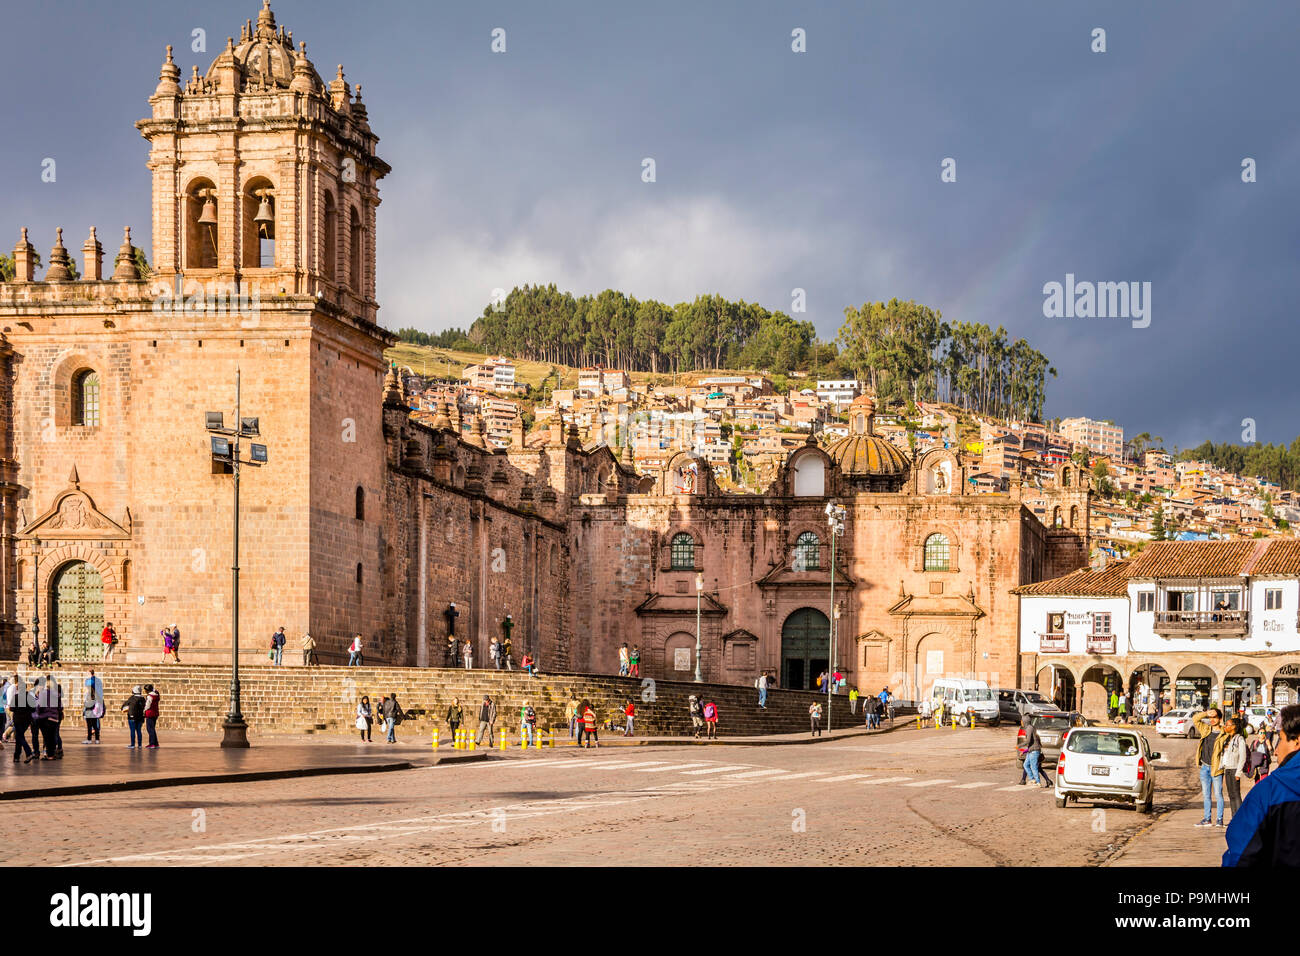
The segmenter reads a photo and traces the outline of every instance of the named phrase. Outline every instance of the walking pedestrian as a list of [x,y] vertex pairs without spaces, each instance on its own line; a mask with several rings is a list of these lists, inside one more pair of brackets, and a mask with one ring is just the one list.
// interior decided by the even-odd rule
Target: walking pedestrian
[[851,715],[856,715],[856,708],[859,695],[856,686],[851,688],[848,695]]
[[1121,724],[1127,722],[1128,706],[1129,698],[1127,692],[1120,694],[1118,701],[1118,719]]
[[100,722],[105,712],[102,682],[91,669],[88,676],[84,682],[85,690],[83,705],[83,719],[86,730],[86,737],[84,743],[100,744]]
[[170,625],[163,628],[160,632],[163,644],[163,653],[160,663],[166,663],[168,658],[173,652],[173,633]]
[[634,644],[631,650],[629,657],[630,676],[635,677],[639,677],[639,668],[641,660],[641,653],[638,645]]
[[[1216,706],[1192,715],[1193,724],[1200,739],[1198,750],[1199,774],[1203,800],[1203,818],[1196,827],[1223,827],[1224,808],[1222,752],[1227,739],[1223,733],[1221,711]],[[1212,806],[1217,806],[1217,816],[1215,822],[1210,821]]]
[[287,640],[284,626],[280,626],[273,635],[271,641],[271,660],[275,666],[282,666],[282,662],[283,650]]
[[623,735],[629,737],[634,735],[634,727],[635,709],[633,704],[630,699],[625,701],[623,711],[626,721]]
[[1247,792],[1239,813],[1235,812],[1226,833],[1227,848],[1222,858],[1222,866],[1300,867],[1300,847],[1295,840],[1296,824],[1300,817],[1300,760],[1293,759],[1300,746],[1300,704],[1283,707],[1276,722],[1280,735],[1275,752],[1279,759],[1279,766]]
[[565,704],[564,712],[566,720],[568,721],[570,738],[578,737],[579,743],[581,742],[581,733],[578,727],[579,719],[579,703],[572,690],[570,690],[568,699]]
[[62,759],[61,744],[59,733],[59,724],[63,715],[61,687],[47,674],[36,695],[36,706],[33,712],[33,717],[37,724],[40,736],[44,744],[45,753],[41,756],[42,760]]
[[101,641],[103,645],[103,659],[106,663],[111,660],[118,640],[116,632],[111,622],[106,622],[101,634]]
[[135,685],[128,699],[121,705],[120,710],[125,713],[130,736],[130,742],[127,749],[143,748],[144,711],[146,702],[141,685]]
[[396,743],[395,728],[402,719],[402,712],[395,693],[385,695],[381,703],[381,715],[385,721],[386,743]]
[[694,739],[699,739],[704,728],[703,708],[699,698],[693,694],[689,696],[688,709],[692,722]]
[[1246,770],[1248,775],[1253,782],[1257,783],[1268,775],[1272,752],[1268,737],[1268,732],[1261,727],[1248,743],[1248,750]]
[[[597,717],[590,703],[586,698],[581,703],[581,717],[588,748],[599,746]],[[579,746],[583,745],[580,737]]]
[[305,633],[301,640],[301,646],[304,666],[311,666],[315,661],[315,654],[316,642],[309,633]]
[[372,731],[373,717],[371,701],[368,695],[363,695],[357,707],[356,726],[360,733],[361,739],[366,742],[372,742]]
[[458,698],[453,698],[452,704],[449,707],[446,716],[446,720],[449,726],[451,739],[455,741],[456,733],[465,718]]
[[1031,715],[1025,713],[1022,717],[1022,727],[1025,734],[1023,744],[1025,751],[1024,774],[1030,783],[1039,782],[1043,789],[1051,788],[1052,784],[1043,772],[1040,765],[1042,753],[1042,743],[1038,733],[1033,724]]
[[706,733],[707,739],[716,739],[717,733],[717,724],[719,715],[717,705],[711,700],[704,704],[703,708],[703,712],[706,728]]
[[143,713],[145,725],[149,740],[146,749],[157,749],[159,745],[156,733],[156,723],[160,713],[160,694],[152,684],[144,684],[145,706]]
[[494,725],[497,718],[497,706],[490,696],[485,695],[480,706],[478,728],[475,743],[482,744],[485,738],[488,746],[490,747],[494,736]]
[[1119,711],[1119,697],[1116,691],[1112,689],[1109,699],[1108,710],[1108,717],[1113,723],[1116,719]]
[[9,704],[7,703],[9,691],[11,684],[10,678],[6,675],[0,675],[0,749],[3,749],[3,743],[9,726],[8,721],[8,710]]
[[1232,718],[1224,722],[1224,730],[1227,740],[1222,750],[1220,760],[1226,793],[1234,819],[1242,806],[1241,781],[1245,774],[1245,767],[1248,754],[1246,740],[1242,733],[1242,722],[1237,718]]
[[348,666],[360,666],[363,662],[363,647],[362,636],[360,633],[356,633],[348,649],[349,657]]
[[755,683],[758,693],[758,707],[761,709],[766,709],[767,691],[767,675],[765,671],[760,673]]
[[473,669],[473,646],[469,638],[466,638],[463,644],[462,651],[462,656],[465,669]]
[[821,730],[822,708],[820,702],[816,701],[809,705],[810,726],[811,732],[810,736],[821,736]]
[[32,748],[27,739],[28,732],[33,725],[34,697],[29,690],[24,678],[15,673],[9,683],[4,702],[13,726],[14,755],[13,762],[18,763],[21,752],[28,764],[39,755],[39,751]]
[[630,657],[627,643],[622,643],[619,649],[618,654],[619,667],[618,672],[618,676],[628,676],[630,672]]

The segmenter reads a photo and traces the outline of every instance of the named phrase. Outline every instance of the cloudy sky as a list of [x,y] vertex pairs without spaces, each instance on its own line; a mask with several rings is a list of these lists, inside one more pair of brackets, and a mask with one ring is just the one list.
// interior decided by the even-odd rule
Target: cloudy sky
[[[390,328],[468,326],[496,287],[547,281],[581,294],[611,287],[672,303],[709,291],[790,311],[792,289],[806,289],[807,314],[824,337],[834,337],[845,306],[894,296],[922,301],[950,318],[1000,325],[1045,352],[1061,373],[1049,386],[1048,415],[1104,417],[1186,447],[1207,439],[1240,441],[1243,418],[1255,419],[1259,441],[1290,441],[1300,430],[1293,310],[1300,221],[1300,134],[1295,36],[1300,35],[1300,4],[1216,0],[1064,3],[897,0],[810,4],[745,2],[541,3],[276,1],[273,8],[328,81],[340,61],[350,82],[362,82],[371,123],[393,173],[382,182],[378,241],[380,318]],[[260,2],[86,2],[13,6],[1,31],[0,245],[26,225],[43,256],[61,224],[72,248],[94,223],[109,247],[129,222],[140,245],[149,246],[148,146],[131,124],[145,115],[167,42],[185,74],[207,65]],[[1045,318],[1043,286],[1069,274],[1078,281],[1151,283],[1150,326],[1136,329],[1128,318]],[[43,158],[57,159],[57,182],[40,181]],[[207,53],[191,52],[193,30],[206,30]],[[1255,160],[1257,182],[1242,183],[1242,161]],[[505,53],[491,51],[493,29],[505,30]],[[955,160],[956,182],[941,181],[943,160]],[[655,160],[656,182],[642,182],[644,159]],[[793,30],[805,30],[806,52],[793,52]],[[1095,28],[1105,29],[1105,52],[1093,52]]]

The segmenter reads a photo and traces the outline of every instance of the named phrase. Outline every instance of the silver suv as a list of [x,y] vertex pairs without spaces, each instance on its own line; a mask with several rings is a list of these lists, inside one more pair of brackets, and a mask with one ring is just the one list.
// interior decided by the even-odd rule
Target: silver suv
[[1019,725],[1022,715],[1056,714],[1060,712],[1054,703],[1037,691],[1008,688],[1001,688],[995,691],[998,701],[1000,719]]

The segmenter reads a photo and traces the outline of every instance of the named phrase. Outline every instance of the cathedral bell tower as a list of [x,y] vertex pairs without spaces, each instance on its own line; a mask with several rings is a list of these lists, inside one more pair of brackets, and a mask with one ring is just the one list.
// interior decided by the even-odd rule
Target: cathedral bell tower
[[152,146],[148,164],[152,173],[153,265],[158,278],[180,275],[184,285],[229,286],[267,298],[277,295],[312,295],[324,307],[375,323],[375,234],[378,182],[391,168],[374,153],[379,138],[371,132],[359,84],[353,94],[339,65],[335,79],[326,85],[307,57],[305,42],[294,46],[292,34],[277,26],[268,0],[264,0],[256,22],[248,20],[201,76],[198,65],[184,82],[169,45],[151,103],[152,116],[135,124]]

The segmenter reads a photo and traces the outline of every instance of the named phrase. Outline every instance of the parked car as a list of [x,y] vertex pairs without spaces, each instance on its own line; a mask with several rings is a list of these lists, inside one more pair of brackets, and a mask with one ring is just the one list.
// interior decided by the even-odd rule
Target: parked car
[[[1054,765],[1058,760],[1062,738],[1074,724],[1070,715],[1065,713],[1031,715],[1030,721],[1038,732],[1042,748],[1042,756],[1041,761],[1043,766]],[[1024,729],[1022,725],[1017,732],[1018,761],[1023,765],[1024,755],[1020,752],[1025,736]]]
[[1162,758],[1162,753],[1151,751],[1144,735],[1131,729],[1100,727],[1073,727],[1067,733],[1056,764],[1055,785],[1056,806],[1064,808],[1071,799],[1095,802],[1120,801],[1132,803],[1139,813],[1150,813],[1153,805],[1154,781],[1152,762]]
[[1265,705],[1252,705],[1245,708],[1244,715],[1248,732],[1253,734],[1257,731],[1263,722],[1267,721],[1271,725],[1276,723],[1276,714],[1270,715],[1270,711],[1275,711],[1275,708]]
[[931,690],[931,702],[942,697],[945,714],[957,714],[960,726],[968,726],[972,717],[977,721],[995,725],[999,724],[999,708],[992,692],[985,681],[959,678],[941,678],[936,680]]
[[1008,688],[1000,688],[995,691],[998,700],[1000,719],[1019,724],[1022,714],[1058,713],[1059,709],[1053,702],[1037,691]]
[[1190,739],[1196,737],[1196,730],[1191,716],[1197,711],[1186,708],[1169,711],[1157,719],[1155,727],[1158,734],[1163,737],[1174,736],[1185,736]]

